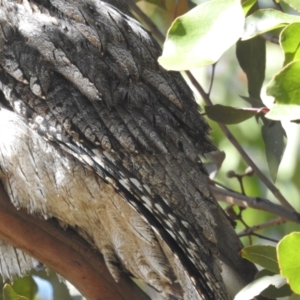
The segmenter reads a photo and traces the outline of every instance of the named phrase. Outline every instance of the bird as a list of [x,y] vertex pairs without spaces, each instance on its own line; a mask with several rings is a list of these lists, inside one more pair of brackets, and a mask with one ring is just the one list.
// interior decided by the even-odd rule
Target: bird
[[179,73],[166,71],[156,61],[162,50],[149,32],[133,18],[125,1],[75,0],[0,0],[0,179],[12,203],[18,208],[25,208],[28,213],[48,218],[54,217],[64,226],[73,228],[96,249],[101,253],[112,276],[117,280],[123,272],[141,280],[159,292],[165,299],[228,300],[229,296],[221,277],[221,268],[218,256],[215,219],[212,212],[218,205],[210,192],[207,181],[207,174],[200,157],[216,149],[209,138],[209,127],[201,115],[199,107],[189,87]]

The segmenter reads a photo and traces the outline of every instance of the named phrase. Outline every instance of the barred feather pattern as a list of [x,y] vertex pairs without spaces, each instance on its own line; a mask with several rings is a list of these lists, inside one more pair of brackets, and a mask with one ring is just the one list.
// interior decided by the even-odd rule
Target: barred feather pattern
[[[214,149],[207,136],[208,126],[200,116],[198,107],[191,92],[179,74],[166,72],[157,64],[160,48],[146,30],[130,16],[124,1],[68,0],[0,0],[0,89],[8,107],[24,119],[14,116],[3,108],[0,112],[0,169],[2,181],[14,205],[27,208],[29,213],[39,213],[46,217],[55,217],[75,228],[102,253],[110,271],[117,281],[120,272],[126,271],[155,288],[168,298],[172,294],[180,299],[228,299],[220,274],[215,237],[215,223],[210,212],[216,204],[207,187],[206,174],[198,156]],[[10,124],[11,131],[7,135],[6,124]],[[8,156],[13,163],[8,163]],[[5,133],[8,138],[2,139]]]

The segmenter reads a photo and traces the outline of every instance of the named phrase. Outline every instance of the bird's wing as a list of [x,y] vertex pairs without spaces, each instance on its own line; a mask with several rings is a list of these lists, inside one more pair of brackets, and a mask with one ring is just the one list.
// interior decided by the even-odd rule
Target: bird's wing
[[[160,53],[159,47],[144,29],[134,20],[104,1],[54,0],[26,1],[0,0],[0,88],[13,110],[26,118],[33,129],[90,168],[127,203],[115,202],[111,208],[120,212],[116,216],[109,214],[118,227],[118,219],[125,209],[143,218],[134,217],[131,226],[147,241],[150,228],[160,246],[175,271],[181,285],[187,285],[184,281],[189,280],[200,299],[228,299],[220,278],[214,229],[215,224],[210,211],[216,204],[207,187],[205,173],[198,156],[213,149],[207,137],[208,127],[199,114],[199,110],[191,92],[179,74],[165,72],[157,63],[157,58]],[[113,243],[114,256],[126,270],[126,259],[118,252],[119,246]],[[129,268],[130,272],[140,278],[140,273]],[[151,227],[141,226],[137,223],[143,221]]]

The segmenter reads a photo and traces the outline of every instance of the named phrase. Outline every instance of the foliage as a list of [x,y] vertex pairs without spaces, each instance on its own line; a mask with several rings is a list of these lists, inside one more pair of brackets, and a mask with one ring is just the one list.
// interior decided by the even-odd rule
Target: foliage
[[300,294],[300,256],[299,252],[300,242],[300,233],[296,232],[286,236],[278,243],[277,247],[269,246],[253,246],[247,247],[242,250],[242,256],[247,259],[259,265],[265,269],[260,272],[260,276],[250,285],[246,287],[236,296],[235,300],[244,299],[250,299],[254,296],[258,295],[261,291],[265,296],[272,297],[284,297],[292,294],[292,292]]
[[3,293],[0,297],[1,300],[33,300],[37,299],[35,298],[37,291],[38,290],[37,285],[34,280],[31,276],[24,276],[26,277],[14,279],[14,282],[10,283],[6,282],[7,283],[3,283]]
[[[162,54],[158,61],[165,69],[182,71],[194,70],[198,68],[217,63],[230,46],[236,46],[236,60],[247,77],[248,89],[248,96],[241,97],[250,104],[250,108],[240,104],[236,107],[211,103],[213,93],[210,88],[207,94],[200,85],[197,90],[206,103],[205,112],[210,119],[223,125],[237,124],[253,118],[261,128],[261,138],[264,143],[265,152],[271,178],[275,182],[286,145],[286,133],[281,121],[293,121],[298,123],[300,119],[300,39],[299,32],[300,28],[299,1],[292,1],[286,0],[284,4],[279,1],[275,7],[260,8],[256,0],[241,1],[227,0],[218,1],[212,0],[207,2],[197,1],[199,5],[184,15],[176,19],[168,31]],[[253,262],[266,268],[253,283],[237,295],[236,299],[249,299],[262,292],[265,296],[274,297],[282,297],[295,293],[300,294],[300,273],[297,249],[299,249],[297,232],[282,239],[278,244],[276,248],[272,246],[252,246],[243,250],[243,256]],[[261,96],[265,78],[266,60],[266,40],[274,41],[278,43],[284,56],[281,69],[277,73],[273,74],[266,86],[266,93],[274,99],[272,103],[263,102]],[[239,175],[234,171],[230,171],[228,177],[236,177],[244,190],[242,180],[243,174]],[[262,176],[260,179],[269,187],[268,181]],[[272,1],[265,1],[267,5],[272,6]],[[290,206],[283,201],[283,206]],[[237,212],[239,219],[242,212]],[[211,76],[211,83],[215,79]],[[281,8],[286,7],[286,12]]]
[[300,233],[296,232],[285,237],[278,243],[277,248],[277,253],[280,270],[280,274],[285,278],[287,278],[287,282],[288,282],[291,288],[295,293],[300,294],[300,280],[299,282],[300,274],[300,254],[298,250],[300,245]]
[[14,290],[9,284],[6,284],[3,289],[3,299],[6,300],[28,300],[28,298],[18,295]]
[[21,278],[17,278],[12,282],[6,281],[1,284],[2,280],[0,275],[0,290],[3,290],[2,296],[0,293],[0,300],[44,300],[38,297],[38,289],[42,287],[37,285],[37,278],[45,280],[52,286],[53,294],[53,299],[56,300],[60,299],[69,300],[73,299],[65,283],[61,281],[55,273],[50,271],[38,270],[40,271],[33,271],[29,274]]
[[[215,63],[228,48],[238,40],[242,32],[245,17],[239,0],[212,0],[196,7],[186,14],[176,19],[169,30],[164,46],[163,54],[158,61],[166,70],[188,70]],[[201,20],[201,26],[199,26],[199,20]],[[232,14],[236,17],[232,19]]]

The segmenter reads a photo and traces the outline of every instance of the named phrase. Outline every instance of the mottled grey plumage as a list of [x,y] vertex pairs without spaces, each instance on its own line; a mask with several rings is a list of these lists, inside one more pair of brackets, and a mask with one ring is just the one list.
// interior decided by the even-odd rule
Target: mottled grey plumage
[[228,299],[220,274],[217,252],[214,220],[210,212],[217,205],[208,190],[205,172],[198,156],[214,149],[207,137],[208,127],[199,114],[199,110],[191,92],[179,74],[166,72],[158,64],[159,47],[147,32],[129,16],[125,1],[69,0],[0,0],[0,89],[12,110],[26,119],[28,124],[2,108],[0,112],[0,177],[14,205],[27,208],[30,213],[37,212],[47,217],[54,216],[70,226],[76,227],[87,240],[101,251],[113,276],[117,279],[121,271],[126,271],[148,283],[167,297],[172,294],[180,299]]

